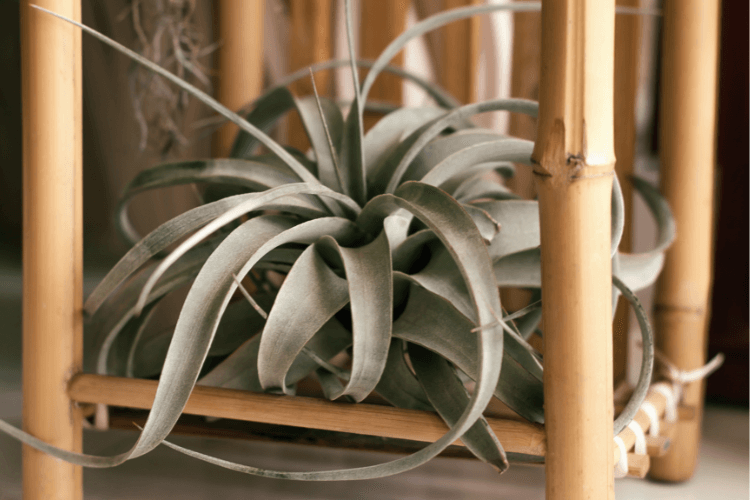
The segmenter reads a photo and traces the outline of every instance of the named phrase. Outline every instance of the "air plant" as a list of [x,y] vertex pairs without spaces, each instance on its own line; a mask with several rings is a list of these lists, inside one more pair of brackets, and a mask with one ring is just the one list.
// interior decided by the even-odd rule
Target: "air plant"
[[[129,184],[118,211],[118,224],[133,246],[86,300],[88,344],[95,346],[94,369],[105,374],[160,378],[153,408],[133,449],[115,457],[86,456],[56,449],[0,422],[2,428],[28,443],[77,464],[100,467],[116,465],[147,452],[162,443],[203,460],[250,474],[305,480],[367,479],[398,473],[427,462],[459,437],[477,457],[504,471],[509,459],[481,414],[494,396],[530,422],[543,423],[542,356],[527,342],[541,318],[539,302],[510,314],[500,306],[500,287],[541,288],[538,207],[535,201],[521,199],[486,174],[513,175],[514,164],[529,165],[534,143],[473,126],[470,119],[479,112],[506,111],[536,116],[537,103],[518,99],[502,99],[461,106],[439,89],[402,70],[394,70],[427,89],[439,107],[401,108],[386,115],[365,135],[361,119],[373,81],[408,40],[455,20],[502,9],[523,10],[538,8],[532,4],[492,5],[449,10],[418,23],[387,46],[360,87],[351,40],[351,16],[347,0],[347,29],[355,96],[346,118],[336,103],[317,96],[297,98],[283,85],[267,91],[241,116],[142,57],[86,27],[80,27],[195,96],[241,128],[229,158],[163,164],[142,172]],[[181,413],[195,384],[292,394],[296,383],[308,375],[317,376],[327,398],[361,401],[374,391],[398,407],[437,411],[451,429],[441,439],[412,455],[384,464],[340,471],[284,472],[263,470],[203,455],[165,441]],[[670,210],[657,191],[643,180],[632,179],[659,224],[659,242],[651,252],[634,255],[617,252],[623,226],[623,199],[616,180],[612,200],[613,302],[622,292],[635,308],[645,343],[640,382],[629,404],[615,422],[615,435],[630,421],[646,394],[653,362],[652,338],[645,315],[632,292],[653,283],[675,230]],[[129,223],[126,206],[142,191],[189,183],[205,184],[204,204],[169,220],[141,239]],[[265,134],[291,109],[299,113],[312,146],[307,154],[278,144]],[[146,334],[146,326],[160,300],[188,284],[190,288],[173,331]],[[342,352],[350,357],[350,366],[340,367],[330,361]],[[255,292],[249,295],[241,283],[247,278],[254,280]],[[268,279],[269,270],[284,276],[281,282]]]

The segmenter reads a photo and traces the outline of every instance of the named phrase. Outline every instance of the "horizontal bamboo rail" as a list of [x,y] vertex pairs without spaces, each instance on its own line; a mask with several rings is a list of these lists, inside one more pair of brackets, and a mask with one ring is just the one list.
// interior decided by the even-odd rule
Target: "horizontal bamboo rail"
[[[184,410],[186,414],[306,428],[424,442],[434,442],[447,431],[447,427],[437,415],[431,412],[403,409],[380,405],[340,403],[310,397],[282,396],[203,386],[196,386]],[[98,404],[147,410],[151,408],[157,385],[157,381],[88,374],[79,374],[72,379],[68,388],[68,397],[81,404]],[[516,419],[487,417],[488,422],[507,452],[543,457],[546,455],[546,440],[543,426]],[[663,456],[669,447],[675,426],[661,420],[660,438],[647,438],[648,454],[644,456],[628,453],[629,476],[644,477],[649,467],[648,456],[656,457]],[[666,398],[658,392],[651,392],[646,400],[654,406],[660,418],[665,414]],[[619,434],[628,450],[634,446],[636,437],[632,430],[627,428]],[[639,410],[634,420],[647,432],[651,423],[643,410]],[[620,460],[619,449],[614,446],[614,464]],[[689,418],[689,413],[682,412],[680,419]],[[455,445],[464,446],[458,440]]]
[[[274,424],[426,442],[434,442],[449,430],[438,415],[430,412],[400,409],[381,405],[340,403],[308,397],[271,395],[235,390],[201,386],[196,386],[184,410],[188,414]],[[79,374],[72,379],[68,389],[69,398],[80,403],[95,403],[139,409],[150,409],[156,392],[157,381],[125,378],[88,374]],[[487,418],[488,422],[507,452],[538,456],[544,456],[546,449],[546,440],[542,426],[518,420]]]

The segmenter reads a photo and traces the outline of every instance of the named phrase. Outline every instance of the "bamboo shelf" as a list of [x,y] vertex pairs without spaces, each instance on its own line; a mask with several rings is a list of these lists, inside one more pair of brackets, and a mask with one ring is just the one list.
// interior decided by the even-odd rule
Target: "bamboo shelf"
[[[507,451],[539,458],[547,467],[547,497],[553,500],[577,498],[614,498],[614,466],[627,459],[629,476],[644,477],[650,466],[656,479],[681,480],[693,473],[700,435],[702,384],[689,385],[679,418],[666,421],[672,403],[657,389],[646,396],[651,410],[640,409],[634,420],[644,432],[658,422],[660,433],[646,440],[646,453],[630,453],[640,436],[631,426],[617,436],[628,456],[613,441],[613,351],[610,294],[610,198],[616,151],[624,164],[632,163],[632,140],[615,137],[615,131],[633,129],[632,108],[614,117],[616,87],[629,98],[619,108],[632,106],[635,93],[633,51],[627,53],[628,60],[615,63],[615,0],[545,0],[542,11],[540,107],[533,173],[539,194],[543,255],[546,427],[515,419],[488,417],[488,421]],[[35,10],[24,0],[21,8],[24,147],[24,429],[54,445],[80,452],[83,403],[149,410],[158,382],[81,373],[82,349],[82,160],[81,31]],[[663,186],[683,232],[667,258],[666,273],[658,288],[656,325],[662,349],[682,369],[693,369],[705,363],[705,314],[710,283],[711,197],[716,90],[718,0],[666,0],[664,14],[663,123]],[[370,404],[347,404],[302,397],[279,396],[196,386],[184,412],[189,414],[432,443],[448,430],[437,414]],[[225,40],[227,61],[241,56],[248,63],[241,74],[221,74],[218,93],[223,102],[237,108],[262,90],[263,1],[218,1],[218,28]],[[82,499],[82,470],[24,446],[24,498]],[[453,92],[467,99],[472,95],[478,48],[478,22],[468,22],[453,29],[471,55],[449,83]],[[307,32],[315,47],[291,43],[299,53],[291,63],[305,65],[333,52],[324,32]],[[312,17],[331,20],[331,0],[291,1],[295,30],[302,30],[305,10],[315,4]],[[405,25],[405,2],[387,2],[387,9],[374,9],[370,0],[364,6],[390,27]],[[80,0],[34,0],[35,4],[80,20]],[[360,36],[374,51],[387,31],[373,21],[365,25]],[[372,93],[385,100],[400,100],[401,87],[386,81]],[[618,44],[634,44],[639,28],[631,26],[617,36]],[[227,9],[241,6],[255,24],[251,30]],[[214,148],[218,154],[227,151],[231,129],[219,134]],[[687,291],[677,278],[694,269],[696,286]],[[450,0],[451,7],[476,1]],[[228,64],[220,56],[219,71]]]

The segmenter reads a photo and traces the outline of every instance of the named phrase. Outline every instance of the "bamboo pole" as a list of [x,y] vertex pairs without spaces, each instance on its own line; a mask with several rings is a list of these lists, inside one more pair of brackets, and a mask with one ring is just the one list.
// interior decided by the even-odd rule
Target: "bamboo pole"
[[[33,3],[80,21],[81,7],[79,0],[35,0],[21,2],[22,95],[23,123],[23,376],[23,429],[33,435],[60,448],[81,452],[82,443],[81,416],[79,410],[68,397],[65,388],[70,377],[82,369],[82,98],[81,34],[78,29],[47,14],[29,7]],[[82,469],[57,459],[24,445],[23,450],[23,490],[25,499],[82,499]]]
[[[219,0],[215,6],[215,16],[216,28],[221,45],[217,51],[218,63],[217,62],[218,75],[216,85],[216,98],[225,106],[234,111],[247,104],[259,95],[263,87],[263,35],[265,0]],[[228,155],[238,130],[235,124],[225,124],[215,134],[212,148],[214,157],[224,157]]]
[[[290,72],[333,58],[332,29],[332,0],[290,0],[289,7],[290,31],[288,52]],[[300,119],[296,114],[291,114],[288,127],[288,144],[305,152],[310,145]],[[314,77],[318,93],[323,97],[329,93],[331,77],[331,72],[323,71],[317,73]],[[313,95],[312,83],[309,78],[300,80],[291,86],[292,91],[298,96]]]
[[[411,0],[361,0],[360,5],[360,39],[359,52],[361,57],[365,59],[375,59],[390,42],[405,30],[407,15]],[[402,104],[402,81],[398,76],[387,74],[380,74],[367,97],[372,100],[383,101],[398,105]],[[365,112],[364,123],[366,129],[372,127],[380,118],[380,114]],[[400,52],[390,63],[399,66],[403,65],[403,52]]]
[[[196,385],[183,413],[198,415],[350,433],[434,443],[449,429],[436,413],[362,403],[358,404],[335,402],[314,398],[295,396],[282,396]],[[157,382],[149,380],[113,377],[80,373],[71,382],[67,390],[71,398],[81,403],[96,403],[142,409],[150,409],[156,392]],[[544,430],[542,426],[524,421],[488,418],[490,425],[507,451],[543,457],[545,451]],[[455,444],[463,445],[458,440]]]
[[[464,104],[477,102],[478,66],[481,47],[481,18],[476,16],[469,19],[449,24],[442,29],[440,57],[438,61],[440,70],[440,81],[444,88]],[[481,4],[482,0],[443,0],[443,10]]]
[[538,134],[532,157],[539,196],[542,260],[542,276],[545,361],[544,382],[545,422],[548,444],[546,479],[548,500],[614,498],[612,425],[613,412],[610,232],[610,209],[614,156],[613,132],[614,0],[572,0],[560,2],[546,0],[542,7],[542,56]]
[[[677,239],[667,253],[664,269],[658,282],[654,310],[654,322],[657,346],[679,369],[688,370],[704,365],[706,358],[708,308],[711,282],[714,169],[718,50],[719,0],[671,0],[664,3],[663,45],[661,101],[662,105],[660,143],[661,175],[661,189],[672,209],[678,229]],[[703,401],[704,383],[696,382],[686,386],[683,403],[696,408],[696,418],[677,424],[677,438],[668,456],[653,461],[652,478],[668,481],[682,481],[692,477],[698,457]]]
[[[625,224],[622,238],[619,249],[629,253],[632,249],[632,210],[633,190],[629,178],[634,172],[635,145],[636,137],[635,108],[638,84],[641,24],[641,17],[634,15],[618,15],[615,24],[615,49],[614,90],[616,97],[614,105],[614,133],[616,162],[615,167],[623,192]],[[615,384],[625,379],[627,374],[628,332],[629,305],[624,297],[620,297],[616,310],[613,328],[613,340],[614,380]],[[627,7],[640,7],[640,0],[617,0],[617,5]]]

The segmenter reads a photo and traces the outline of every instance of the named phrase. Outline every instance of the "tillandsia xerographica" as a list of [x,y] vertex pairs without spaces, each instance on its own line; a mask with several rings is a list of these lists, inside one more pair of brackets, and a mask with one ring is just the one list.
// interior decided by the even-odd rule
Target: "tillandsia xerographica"
[[[347,0],[347,31],[355,96],[346,117],[337,103],[317,96],[297,98],[284,85],[268,90],[241,116],[137,54],[79,24],[81,28],[183,88],[241,128],[229,158],[170,163],[145,170],[130,183],[119,207],[118,224],[133,246],[86,300],[87,334],[97,349],[89,359],[102,374],[160,378],[154,404],[139,439],[130,451],[113,457],[97,457],[58,450],[0,421],[0,428],[29,444],[73,463],[96,467],[113,466],[145,453],[162,443],[203,460],[250,474],[301,480],[342,480],[380,477],[411,469],[434,457],[459,437],[477,457],[505,471],[509,459],[482,414],[494,396],[527,420],[543,424],[542,356],[526,341],[540,323],[539,301],[509,315],[500,305],[499,288],[521,287],[539,291],[541,284],[538,204],[515,195],[494,179],[512,176],[516,164],[529,166],[533,143],[474,126],[470,119],[480,112],[505,111],[536,116],[537,104],[528,100],[502,99],[460,106],[440,89],[402,70],[388,67],[388,62],[409,40],[458,19],[499,10],[534,10],[535,4],[488,5],[451,10],[423,20],[393,41],[373,65],[360,86],[352,44],[351,14]],[[257,469],[197,453],[166,441],[196,384],[293,394],[297,381],[316,375],[327,398],[360,401],[374,392],[398,407],[437,411],[451,429],[440,439],[414,454],[385,464],[339,471],[285,472]],[[663,253],[674,236],[674,224],[667,204],[650,184],[632,179],[659,224],[659,242],[651,252],[633,255],[616,251],[623,231],[623,197],[615,179],[612,201],[613,302],[623,293],[635,308],[643,334],[644,356],[640,385],[615,425],[615,435],[629,422],[645,395],[652,369],[652,339],[645,316],[632,292],[653,283],[662,265]],[[168,221],[141,239],[128,222],[127,205],[141,191],[188,183],[204,184],[204,204]],[[362,120],[372,82],[383,70],[395,72],[423,87],[436,100],[436,107],[401,108],[388,113],[365,135]],[[299,114],[312,146],[307,153],[279,145],[265,134],[282,116],[293,110]],[[189,291],[173,330],[144,333],[161,299],[189,284]],[[351,359],[345,369],[329,362],[342,352]],[[248,277],[257,281],[253,296],[240,283]],[[283,281],[266,280],[269,270],[283,276]]]

